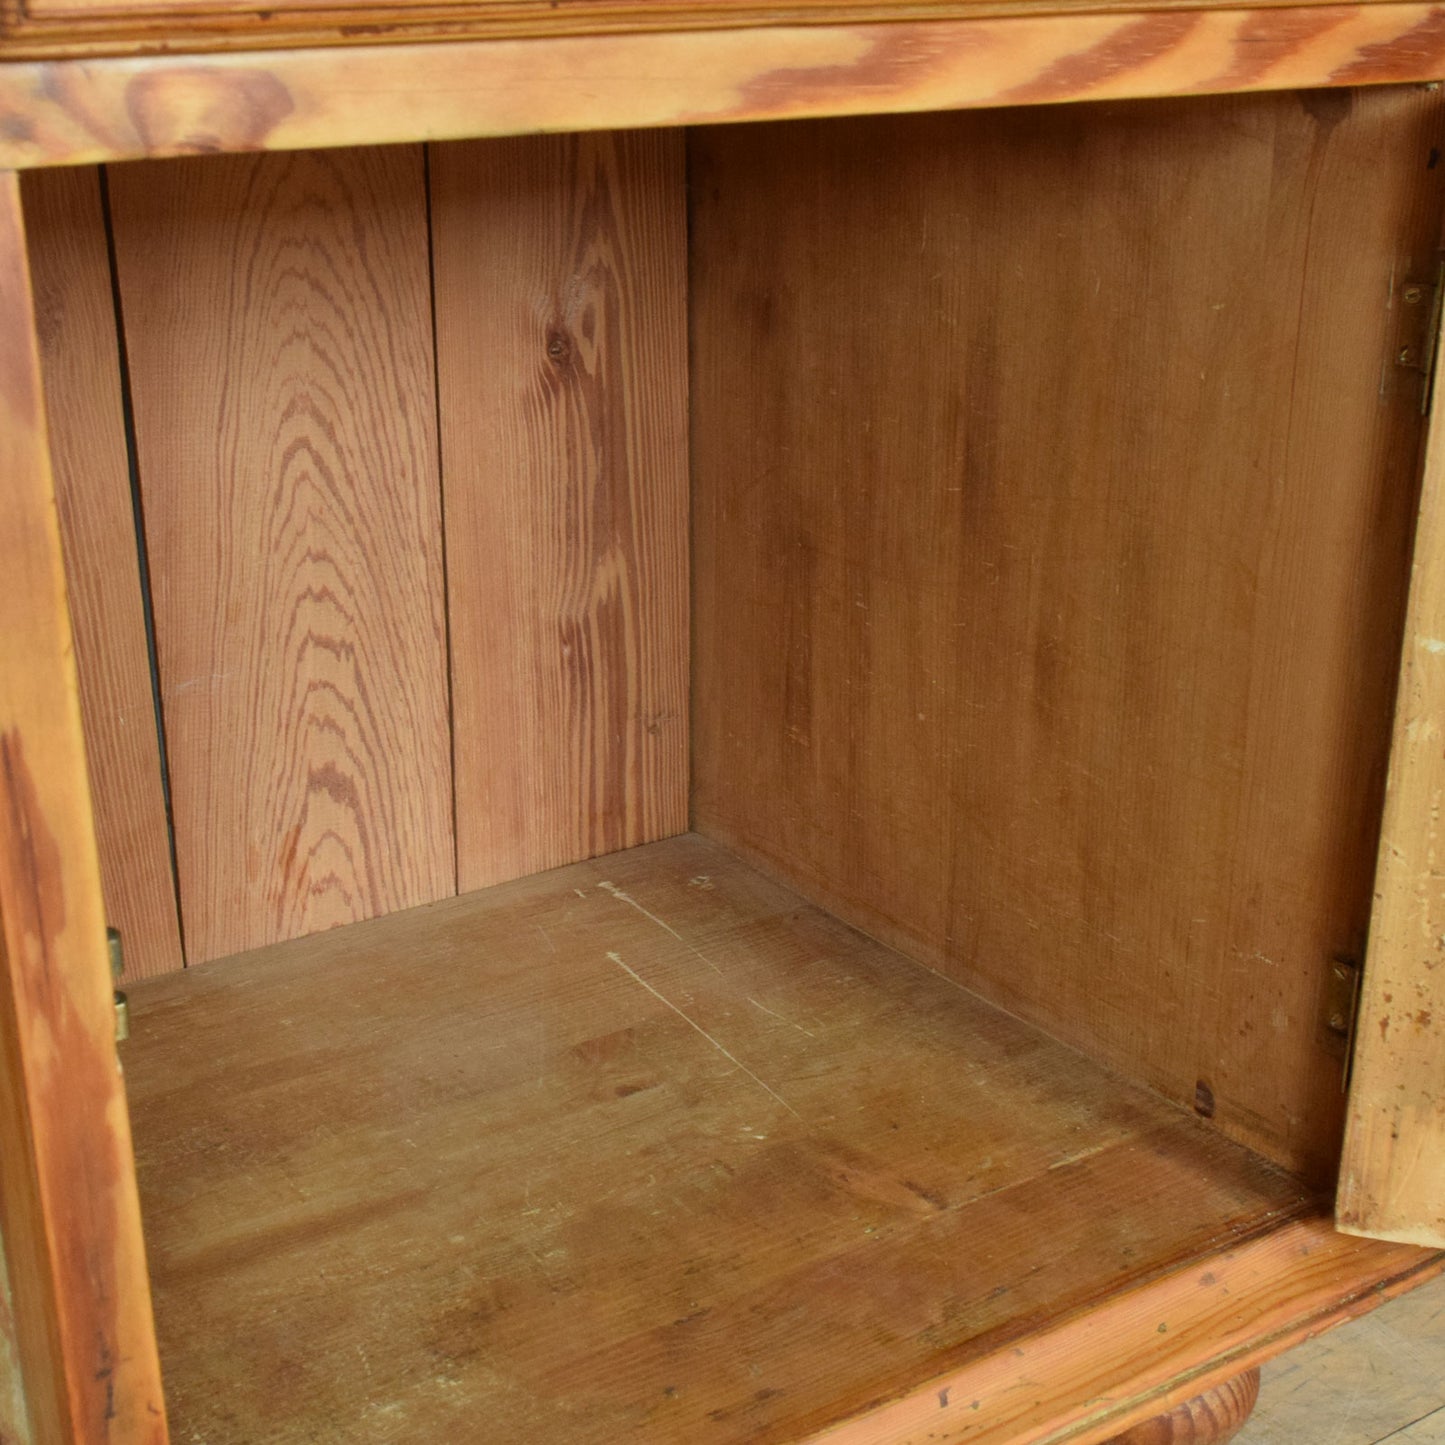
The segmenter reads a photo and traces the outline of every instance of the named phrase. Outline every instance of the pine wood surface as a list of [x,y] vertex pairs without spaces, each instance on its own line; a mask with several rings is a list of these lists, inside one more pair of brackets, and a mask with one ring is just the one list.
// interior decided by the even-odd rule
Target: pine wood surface
[[181,967],[182,957],[127,453],[111,273],[97,171],[87,168],[28,175],[22,186],[34,284],[56,491],[74,631],[81,706],[107,921],[124,936],[127,976],[137,977]]
[[1433,4],[1355,5],[773,27],[280,51],[0,63],[0,167],[15,168],[231,150],[286,149],[553,132],[1190,94],[1433,81],[1445,72],[1445,22]]
[[[704,6],[679,0],[511,0],[436,0],[378,3],[361,0],[281,0],[267,9],[250,0],[73,0],[28,0],[0,9],[0,37],[7,49],[24,54],[122,53],[158,47],[181,50],[380,43],[384,41],[587,34],[619,30],[710,29],[845,20],[852,23],[922,19],[1209,9],[1210,0],[957,0],[712,0]],[[1263,5],[1287,5],[1290,0],[1263,0]]]
[[1379,852],[1336,1216],[1341,1228],[1445,1248],[1445,967],[1445,875],[1439,855],[1445,841],[1440,814],[1445,775],[1441,731],[1445,702],[1445,582],[1440,564],[1445,548],[1445,409],[1437,395],[1429,432]]
[[166,1438],[126,1109],[113,1043],[114,1022],[100,886],[56,515],[18,177],[0,176],[0,528],[0,875],[0,1234],[4,1238],[30,1422],[38,1445],[164,1445]]
[[693,132],[694,822],[850,919],[1203,1113],[1277,1160],[1330,1183],[1342,1124],[1341,1055],[1323,1036],[1326,979],[1336,954],[1357,956],[1364,941],[1416,482],[1421,378],[1391,365],[1408,322],[1402,283],[1434,275],[1441,115],[1433,95],[1396,90]]
[[543,137],[436,146],[430,156],[442,465],[444,474],[459,888],[463,891],[681,832],[687,827],[688,628],[686,247],[683,136],[655,132],[613,136]]
[[[1303,1341],[1438,1277],[1443,1258],[1411,1247],[1348,1239],[1317,1217],[1278,1223],[1259,1237],[1172,1269],[965,1365],[816,1437],[816,1445],[963,1445],[1103,1445],[1120,1431],[1151,1421]],[[967,1405],[949,1428],[941,1428],[940,1399]]]
[[1235,1438],[1255,1407],[1260,1387],[1260,1372],[1254,1368],[1179,1405],[1169,1412],[1139,1424],[1113,1438],[1107,1445],[1224,1445]]
[[115,171],[112,178],[115,241],[131,373],[188,962],[447,896],[455,890],[441,531],[423,156],[413,147],[309,156],[224,158]]
[[[210,1441],[637,1440],[910,1440],[918,1427],[989,1422],[984,1441],[1073,1436],[1083,1424],[1164,1407],[1170,1388],[1196,1394],[1217,1338],[1227,1360],[1334,1310],[1366,1307],[1375,1289],[1430,1263],[1418,1250],[1347,1239],[1314,1222],[1301,1187],[1193,1120],[824,915],[703,840],[689,836],[138,985],[126,1058],[168,1390],[178,1435]],[[1133,1285],[1118,1314],[1087,1317],[1121,1394],[1101,1403],[1100,1351],[1081,1350],[1076,1313]],[[1160,1273],[1206,1257],[1215,1262],[1153,1295]],[[1041,1396],[1018,1391],[1018,1370],[1050,1384]],[[975,1412],[972,1385],[996,1392]]]

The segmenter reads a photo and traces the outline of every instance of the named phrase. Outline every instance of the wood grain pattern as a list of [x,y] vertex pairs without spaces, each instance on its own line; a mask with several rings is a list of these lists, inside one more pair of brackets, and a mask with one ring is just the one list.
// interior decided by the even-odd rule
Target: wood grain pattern
[[1445,703],[1445,450],[1445,402],[1437,389],[1428,439],[1380,843],[1337,1204],[1337,1221],[1343,1230],[1445,1247],[1445,966],[1445,839],[1440,812],[1445,792],[1445,754],[1441,743]]
[[686,247],[683,137],[675,133],[534,138],[435,147],[431,162],[438,362],[451,628],[458,880],[463,891],[681,832],[687,827],[688,564],[687,559]]
[[0,64],[0,166],[13,168],[225,150],[285,149],[766,119],[1432,80],[1445,73],[1445,11],[1431,4],[1356,5],[779,27],[266,52]]
[[188,961],[201,960],[432,899],[454,892],[440,517],[422,155],[414,148],[286,158],[239,158],[117,172],[112,183],[115,236],[130,361]]
[[103,914],[53,490],[18,178],[0,176],[0,512],[0,647],[0,1158],[0,1218],[31,1424],[38,1445],[163,1445],[166,1436],[126,1105],[117,1063]]
[[[0,8],[0,38],[7,52],[25,57],[138,53],[150,46],[190,52],[239,48],[377,44],[389,40],[482,39],[509,36],[546,36],[834,22],[863,23],[905,20],[1208,9],[1213,0],[963,0],[708,0],[705,5],[681,0],[513,0],[385,0],[283,0],[267,9],[248,0],[93,0],[10,0]],[[1262,0],[1262,5],[1285,5],[1290,0]]]
[[[887,1400],[934,1428],[977,1421],[989,1441],[1166,1406],[1158,1391],[1209,1362],[1217,1335],[1235,1352],[1430,1261],[1419,1250],[1342,1241],[1311,1225],[1260,1258],[1270,1233],[1314,1213],[1307,1191],[1185,1115],[812,908],[702,840],[684,837],[140,985],[132,995],[146,1022],[127,1049],[164,1355],[177,1433],[213,1444],[468,1439],[478,1418],[497,1441],[780,1442],[819,1439]],[[1110,1326],[1112,1301],[1136,1287],[1127,1331]],[[892,1440],[885,1418],[839,1438]],[[1081,1350],[1082,1310],[1099,1343]],[[1061,1333],[1032,1353],[1049,1320]]]
[[[1349,1239],[1334,1232],[1326,1219],[1284,1221],[1253,1241],[1222,1246],[1211,1256],[1186,1262],[1136,1289],[1125,1289],[1085,1314],[1046,1323],[1029,1337],[862,1415],[808,1445],[1094,1445],[1157,1416],[1315,1335],[1440,1275],[1442,1258],[1407,1246]],[[964,1402],[970,1415],[947,1422],[939,1420],[939,1394]]]
[[35,291],[57,501],[74,631],[81,704],[107,921],[123,933],[128,976],[138,977],[181,967],[182,958],[127,454],[111,276],[97,171],[81,169],[33,174],[22,185]]
[[692,178],[695,529],[694,821],[847,917],[1202,1113],[1289,1167],[1332,1180],[1341,1123],[1340,1065],[1321,1040],[1325,982],[1335,953],[1357,952],[1364,939],[1417,466],[1419,374],[1394,376],[1405,277],[1432,276],[1441,198],[1430,155],[1442,141],[1434,97],[1415,91],[1100,107],[1086,116],[1038,111],[695,133]]
[[1137,1425],[1113,1438],[1108,1445],[1224,1445],[1238,1434],[1256,1405],[1260,1387],[1260,1371],[1254,1368],[1176,1406],[1173,1410]]
[[10,1285],[4,1250],[4,1239],[0,1236],[0,1439],[11,1445],[33,1445],[34,1437],[30,1429],[29,1412],[26,1405],[24,1381],[21,1376],[19,1338],[12,1291]]

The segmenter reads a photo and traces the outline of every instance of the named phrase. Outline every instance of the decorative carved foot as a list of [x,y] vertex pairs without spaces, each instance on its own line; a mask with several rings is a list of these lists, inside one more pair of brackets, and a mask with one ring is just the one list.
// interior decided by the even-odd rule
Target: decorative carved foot
[[1256,1367],[1182,1404],[1166,1414],[1145,1421],[1108,1441],[1105,1445],[1221,1445],[1233,1439],[1248,1419],[1258,1398],[1260,1375]]

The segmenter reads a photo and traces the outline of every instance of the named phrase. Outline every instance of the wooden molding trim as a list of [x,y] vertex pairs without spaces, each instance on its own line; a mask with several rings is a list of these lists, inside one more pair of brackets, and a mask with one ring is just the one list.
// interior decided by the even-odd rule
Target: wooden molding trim
[[1255,1367],[1158,1416],[1135,1426],[1109,1441],[1106,1445],[1224,1445],[1235,1437],[1247,1422],[1257,1402],[1260,1385],[1260,1369]]
[[809,1445],[1040,1445],[1099,1445],[1228,1381],[1300,1342],[1412,1288],[1445,1266],[1445,1255],[1337,1234],[1325,1218],[1311,1217],[1286,1222],[1266,1234],[1222,1247],[1217,1255],[1159,1277],[965,1365],[843,1423],[808,1436]]
[[1305,7],[803,26],[202,55],[16,62],[0,65],[0,167],[13,169],[221,151],[297,149],[552,131],[576,131],[785,118],[1430,80],[1445,73],[1445,5],[1373,4]]
[[[632,33],[824,24],[837,25],[1064,15],[1210,10],[1216,0],[405,0],[286,0],[262,7],[261,0],[0,0],[0,50],[12,59],[247,50]],[[1252,0],[1252,8],[1284,8],[1292,0]],[[1363,0],[1315,0],[1316,4],[1351,5]]]

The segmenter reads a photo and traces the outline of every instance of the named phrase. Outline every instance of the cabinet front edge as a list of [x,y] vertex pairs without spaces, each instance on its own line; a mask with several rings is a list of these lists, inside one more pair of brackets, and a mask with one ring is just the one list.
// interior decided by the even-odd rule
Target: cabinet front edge
[[1048,1445],[1097,1445],[1138,1424],[1438,1275],[1445,1267],[1445,1253],[1341,1235],[1322,1215],[1284,1220],[1257,1237],[1231,1243],[1019,1339],[830,1427],[806,1435],[807,1445]]
[[1370,3],[1226,10],[1185,10],[744,28],[245,52],[0,62],[0,168],[13,169],[225,151],[286,150],[531,133],[650,127],[1216,93],[1431,81],[1445,72],[1445,5]]

